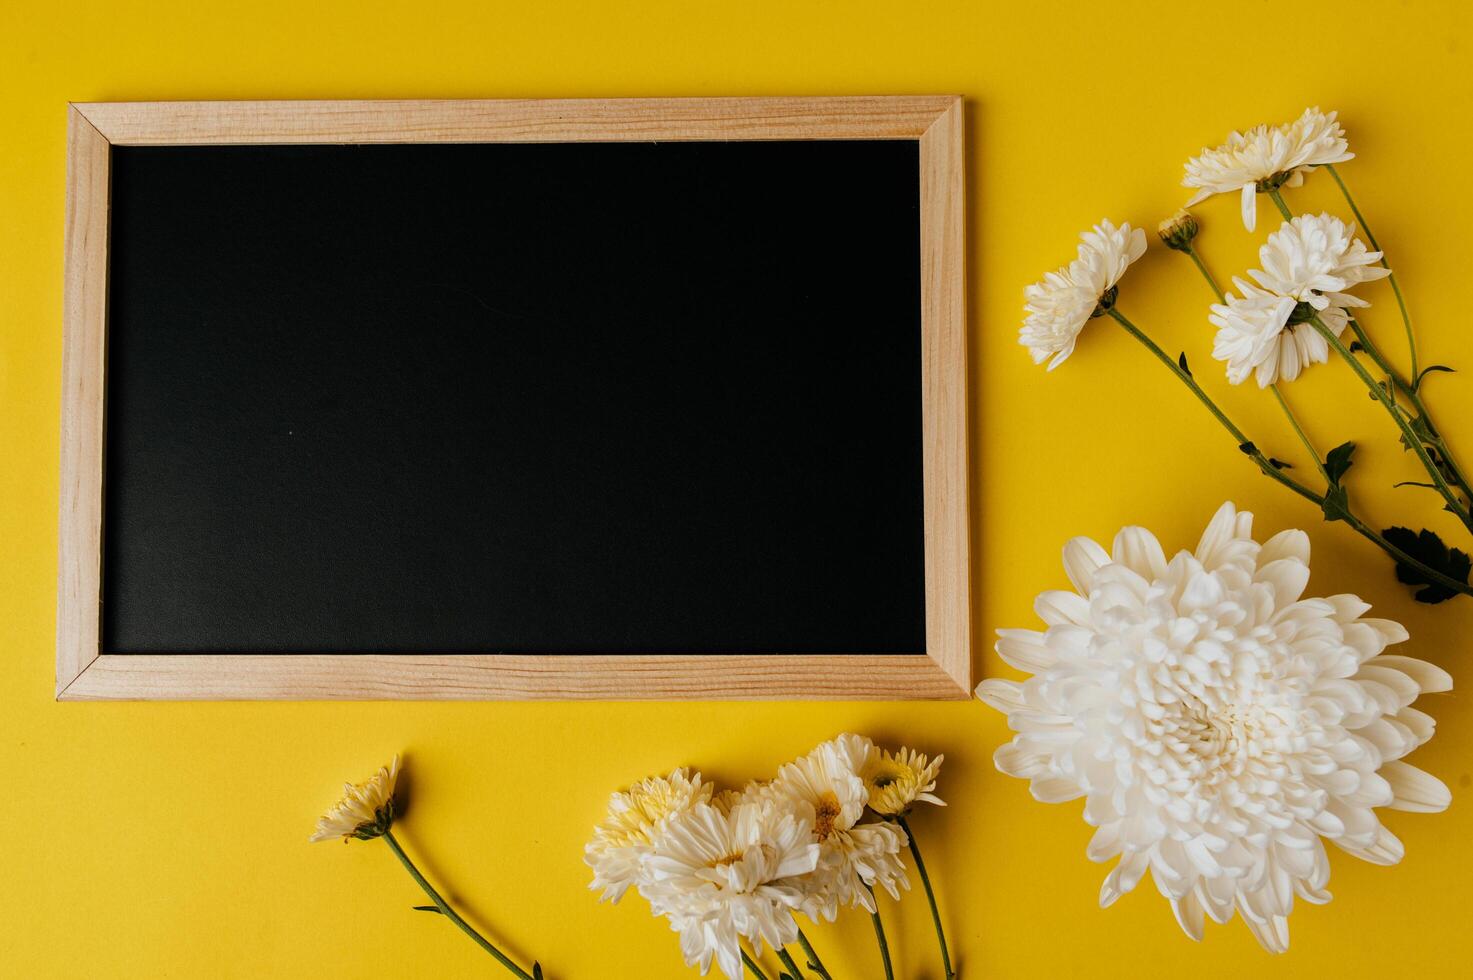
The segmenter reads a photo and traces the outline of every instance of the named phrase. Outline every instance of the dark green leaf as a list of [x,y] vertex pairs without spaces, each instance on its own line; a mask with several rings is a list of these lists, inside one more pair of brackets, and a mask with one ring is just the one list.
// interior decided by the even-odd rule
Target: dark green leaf
[[1255,445],[1251,441],[1240,444],[1239,447],[1240,451],[1251,457],[1257,455],[1258,451]]
[[1293,469],[1293,464],[1270,457],[1269,462],[1274,468],[1279,470],[1288,469]]
[[1182,370],[1188,377],[1192,377],[1192,373],[1190,369],[1184,352],[1181,352],[1179,356],[1178,364]]
[[1414,380],[1412,384],[1413,391],[1419,390],[1427,375],[1434,372],[1449,373],[1456,373],[1453,368],[1443,365],[1431,365],[1421,371]]
[[1351,342],[1349,349],[1353,353],[1359,352],[1364,350],[1364,348],[1357,339]]
[[1439,488],[1434,484],[1415,481],[1402,481],[1392,485],[1397,488],[1409,486],[1420,487],[1436,490]]
[[534,961],[533,966],[533,974],[534,980],[544,980],[543,974],[539,963]]
[[1331,484],[1337,486],[1341,483],[1342,477],[1352,464],[1352,459],[1356,446],[1354,442],[1346,442],[1332,449],[1327,455],[1325,462],[1326,474]]
[[1328,486],[1321,509],[1326,520],[1332,522],[1345,519],[1349,516],[1348,501],[1348,494],[1345,488],[1337,483]]
[[417,911],[428,912],[437,914],[441,914],[439,908],[430,904],[429,906],[414,906],[413,909]]
[[[1424,565],[1459,583],[1467,584],[1473,563],[1468,554],[1456,548],[1449,549],[1434,532],[1424,529],[1418,533],[1400,526],[1386,529],[1382,534],[1389,543]],[[1413,597],[1424,603],[1439,603],[1459,593],[1441,584],[1433,582],[1422,571],[1398,560],[1396,572],[1397,579],[1404,584],[1423,587]]]

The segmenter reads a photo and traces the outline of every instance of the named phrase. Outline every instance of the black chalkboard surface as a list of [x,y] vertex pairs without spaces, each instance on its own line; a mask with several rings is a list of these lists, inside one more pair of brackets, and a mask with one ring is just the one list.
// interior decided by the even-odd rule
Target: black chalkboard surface
[[922,653],[926,650],[921,433],[921,299],[916,139],[720,142],[112,147],[107,323],[101,647],[110,653],[233,652],[698,653]]

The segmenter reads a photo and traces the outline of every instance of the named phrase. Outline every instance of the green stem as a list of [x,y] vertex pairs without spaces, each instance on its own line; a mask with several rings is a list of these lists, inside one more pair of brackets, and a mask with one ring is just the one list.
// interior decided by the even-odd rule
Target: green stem
[[769,980],[761,969],[748,954],[745,949],[739,948],[741,958],[743,963],[749,972],[758,980]]
[[[1382,252],[1381,265],[1386,268],[1391,269],[1382,250],[1344,182],[1333,164],[1327,164],[1326,168],[1336,183],[1350,208],[1361,231],[1365,236],[1373,250]],[[1418,356],[1413,329],[1406,304],[1396,276],[1393,270],[1389,278],[1403,321],[1410,354],[1412,377],[1417,378],[1419,371]]]
[[900,827],[907,835],[911,852],[928,901],[937,937],[944,971],[944,980],[952,980],[956,975],[952,968],[947,944],[938,907],[930,880],[914,834],[903,816],[898,816],[896,820]]
[[1323,498],[1274,467],[1237,426],[1222,412],[1188,372],[1184,370],[1145,334],[1113,307],[1108,313],[1149,350],[1186,385],[1219,422],[1234,438],[1242,451],[1251,457],[1264,474],[1304,497],[1319,504],[1323,504]]
[[1284,201],[1280,192],[1278,189],[1272,189],[1267,192],[1272,201],[1274,202],[1285,221],[1292,220],[1292,214]]
[[1217,297],[1220,303],[1226,303],[1226,294],[1194,248],[1189,243],[1183,250],[1192,260]]
[[382,837],[400,861],[441,913],[521,980],[534,980],[532,975],[523,970],[461,918],[420,872],[407,855],[391,832],[386,830]]
[[873,889],[866,885],[871,897],[872,902],[875,906],[875,911],[871,912],[871,918],[884,970],[885,980],[894,980],[894,975],[889,948],[883,924],[878,911],[878,904],[875,900]]
[[793,980],[803,980],[803,975],[800,971],[798,966],[790,954],[785,947],[779,946],[775,950],[780,960],[787,969]]
[[833,979],[801,928],[798,928],[798,940],[808,958],[808,966],[824,980],[831,980]]
[[1290,424],[1327,483],[1331,482],[1327,471],[1320,456],[1314,447],[1300,424],[1277,383],[1273,383],[1270,389],[1278,402]]
[[[1141,331],[1116,310],[1110,309],[1110,315],[1143,344],[1185,384],[1186,384],[1238,442],[1240,448],[1251,457],[1263,473],[1323,509],[1326,498],[1279,471],[1248,441],[1244,435],[1216,406],[1188,374]],[[1429,580],[1460,594],[1473,596],[1473,586],[1453,579],[1414,558],[1392,544],[1347,510],[1343,518],[1350,527],[1399,562],[1415,569]]]
[[1378,383],[1340,340],[1324,323],[1316,313],[1308,320],[1326,341],[1352,368],[1378,401],[1382,404],[1402,433],[1408,446],[1417,456],[1452,512],[1472,531],[1473,517],[1457,498],[1440,470],[1430,458],[1420,436],[1415,433],[1385,387]]

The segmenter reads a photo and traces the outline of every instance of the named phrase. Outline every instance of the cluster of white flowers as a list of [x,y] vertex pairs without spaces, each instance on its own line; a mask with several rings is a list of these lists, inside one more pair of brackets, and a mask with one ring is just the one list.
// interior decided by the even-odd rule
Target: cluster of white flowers
[[719,793],[700,774],[679,768],[666,777],[651,777],[611,796],[608,812],[584,851],[594,875],[590,887],[615,903],[633,886],[678,933],[685,961],[705,974],[714,960],[727,978],[741,978],[743,941],[759,956],[764,945],[777,950],[797,940],[796,914],[832,921],[843,907],[875,910],[872,888],[881,887],[894,896],[910,885],[900,856],[908,837],[891,817],[903,817],[916,802],[941,803],[932,793],[941,762],[904,749],[894,753],[880,750],[867,738],[846,733],[781,768],[773,780]]
[[[1377,264],[1383,256],[1357,240],[1354,227],[1328,214],[1295,216],[1267,238],[1259,253],[1261,267],[1233,280],[1236,293],[1211,306],[1208,320],[1217,330],[1212,356],[1225,363],[1229,382],[1238,385],[1252,375],[1261,387],[1297,378],[1306,365],[1328,361],[1329,345],[1310,323],[1315,317],[1337,337],[1345,330],[1353,309],[1370,305],[1347,290],[1390,275],[1390,270]],[[1310,108],[1295,122],[1231,133],[1225,143],[1188,161],[1183,184],[1198,189],[1188,207],[1214,194],[1241,191],[1244,224],[1253,230],[1257,195],[1299,185],[1317,167],[1353,158],[1335,114]],[[1067,359],[1087,321],[1113,309],[1116,288],[1126,269],[1143,255],[1147,247],[1141,230],[1103,220],[1085,235],[1076,260],[1025,289],[1025,321],[1018,338],[1038,364],[1049,358],[1050,370]],[[1190,252],[1199,227],[1192,215],[1182,211],[1161,225],[1161,235],[1168,247]]]
[[1451,794],[1440,780],[1400,760],[1433,736],[1434,720],[1411,705],[1420,694],[1451,690],[1450,675],[1427,662],[1384,652],[1408,636],[1397,622],[1363,617],[1369,606],[1353,595],[1304,598],[1309,575],[1309,539],[1301,530],[1284,531],[1260,545],[1251,537],[1251,515],[1227,503],[1214,516],[1196,548],[1168,558],[1155,537],[1138,526],[1120,530],[1110,552],[1088,538],[1076,538],[1064,548],[1064,568],[1075,590],[1042,593],[1034,606],[1046,630],[1000,630],[996,649],[1008,665],[1033,675],[1024,681],[986,679],[976,693],[1006,716],[1017,736],[995,754],[1000,771],[1030,780],[1033,797],[1046,803],[1085,798],[1084,820],[1097,828],[1086,854],[1096,862],[1120,858],[1101,888],[1101,906],[1108,906],[1150,874],[1189,937],[1202,938],[1205,916],[1224,924],[1238,911],[1262,946],[1277,953],[1288,949],[1288,917],[1296,898],[1317,904],[1329,901],[1325,840],[1372,864],[1393,865],[1403,856],[1402,843],[1378,821],[1375,807],[1428,812],[1446,808]]

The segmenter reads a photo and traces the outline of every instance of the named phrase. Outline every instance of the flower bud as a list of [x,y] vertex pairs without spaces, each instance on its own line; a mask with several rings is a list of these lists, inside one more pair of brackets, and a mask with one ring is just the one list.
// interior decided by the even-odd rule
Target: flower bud
[[1185,209],[1180,209],[1171,217],[1158,224],[1158,234],[1165,245],[1174,250],[1189,251],[1193,240],[1198,234],[1199,226],[1195,217]]

